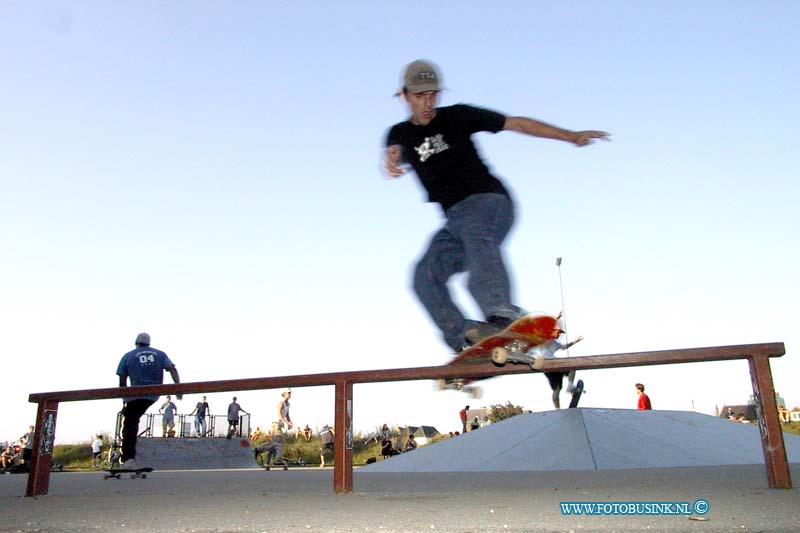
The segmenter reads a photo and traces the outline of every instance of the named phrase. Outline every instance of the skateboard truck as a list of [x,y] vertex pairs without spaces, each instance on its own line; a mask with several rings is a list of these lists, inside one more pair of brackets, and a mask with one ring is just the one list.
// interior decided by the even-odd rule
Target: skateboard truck
[[470,385],[465,385],[463,379],[439,379],[437,382],[437,390],[453,390],[466,393],[473,399],[479,399],[482,395],[482,391],[481,387]]
[[534,370],[540,370],[543,368],[544,358],[540,356],[536,356],[528,354],[523,344],[518,341],[514,341],[506,345],[493,348],[491,352],[491,359],[496,364],[502,366],[507,363],[518,364],[528,364]]

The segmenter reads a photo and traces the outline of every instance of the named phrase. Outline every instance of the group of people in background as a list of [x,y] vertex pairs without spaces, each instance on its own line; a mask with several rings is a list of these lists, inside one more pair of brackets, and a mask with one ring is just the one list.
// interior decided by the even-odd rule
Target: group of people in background
[[17,444],[11,443],[5,443],[5,445],[0,447],[0,470],[5,471],[18,471],[23,472],[29,470],[33,447],[34,439],[34,426],[29,426],[28,430],[18,439]]
[[[143,332],[136,336],[134,350],[126,353],[119,362],[117,369],[120,387],[155,385],[163,384],[163,372],[168,372],[176,384],[181,382],[175,365],[164,352],[150,346],[150,335]],[[158,396],[124,397],[121,450],[119,460],[122,468],[131,469],[137,468],[135,457],[140,418],[156,400]],[[291,388],[283,389],[275,413],[275,418],[271,425],[267,440],[254,448],[254,456],[267,453],[267,459],[280,463],[286,443],[284,432],[294,427],[290,414]],[[412,433],[404,444],[399,435],[393,443],[388,427],[384,425],[381,432],[381,450],[384,457],[415,449],[418,445]],[[164,436],[174,436],[177,408],[170,395],[158,409],[162,416],[162,429]],[[211,413],[207,399],[204,395],[190,414],[195,416],[195,429],[198,436],[207,436],[206,418]],[[248,414],[234,396],[227,413],[228,429],[227,436],[228,440],[237,432],[241,413]],[[334,450],[334,430],[325,424],[320,432],[322,443],[320,450],[320,466],[325,466],[325,454]],[[635,387],[639,397],[637,409],[648,410],[653,408],[642,383],[637,383]],[[23,461],[29,461],[33,444],[33,425],[20,440],[24,444]],[[99,435],[92,444],[93,465],[98,463],[103,440]],[[7,448],[0,456],[0,463],[4,468],[12,459],[12,451]],[[467,432],[467,415],[469,405],[459,412],[463,432]],[[306,427],[306,433],[310,433],[310,428]],[[177,400],[183,398],[179,393]]]

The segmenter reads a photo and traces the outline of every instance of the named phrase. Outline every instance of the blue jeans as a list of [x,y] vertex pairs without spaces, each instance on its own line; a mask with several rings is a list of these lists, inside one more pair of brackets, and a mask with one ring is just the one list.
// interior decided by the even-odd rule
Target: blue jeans
[[511,291],[508,273],[505,266],[501,247],[514,222],[514,209],[512,201],[504,195],[493,193],[471,195],[446,211],[447,220],[445,226],[434,234],[427,250],[419,261],[414,272],[413,289],[443,335],[445,342],[455,350],[459,350],[464,342],[464,334],[473,321],[467,320],[452,300],[447,284],[450,277],[456,273],[469,272],[468,289],[486,318],[493,316],[515,318],[520,315],[520,309],[511,303]]
[[195,421],[195,428],[197,436],[201,437],[205,435],[207,429],[206,426],[206,421],[205,416],[199,417],[201,416],[196,416]]

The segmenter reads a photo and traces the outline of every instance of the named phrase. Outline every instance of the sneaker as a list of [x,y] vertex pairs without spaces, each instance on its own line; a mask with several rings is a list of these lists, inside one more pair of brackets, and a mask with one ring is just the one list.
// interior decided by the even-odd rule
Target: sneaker
[[566,390],[566,392],[570,394],[574,393],[575,389],[574,383],[572,383],[570,382],[567,387]]
[[465,333],[465,340],[468,347],[479,342],[484,339],[501,331],[513,322],[513,319],[505,317],[491,316],[487,322],[476,322],[467,329]]
[[128,459],[121,463],[120,468],[121,469],[133,470],[137,469],[137,465],[135,459],[131,458],[132,459]]

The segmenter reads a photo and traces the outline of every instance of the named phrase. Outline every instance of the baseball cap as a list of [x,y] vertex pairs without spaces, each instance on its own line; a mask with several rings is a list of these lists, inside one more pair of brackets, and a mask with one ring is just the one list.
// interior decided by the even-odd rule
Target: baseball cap
[[139,334],[138,334],[135,341],[135,344],[150,345],[151,339],[149,334],[148,333],[143,332]]
[[415,60],[406,66],[403,77],[403,86],[411,93],[417,93],[429,91],[438,91],[442,89],[440,83],[441,77],[438,70],[434,64],[426,60]]
[[282,392],[281,394],[284,395],[292,392],[291,388],[285,388]]

